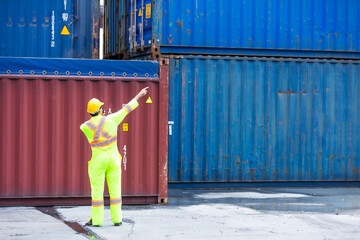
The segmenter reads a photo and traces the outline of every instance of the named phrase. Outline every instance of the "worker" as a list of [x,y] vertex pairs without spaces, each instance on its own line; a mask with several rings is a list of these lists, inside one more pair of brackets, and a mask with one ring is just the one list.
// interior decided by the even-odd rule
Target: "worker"
[[117,129],[122,120],[139,105],[138,100],[147,94],[148,86],[139,92],[134,98],[119,111],[105,117],[105,112],[103,107],[104,103],[95,98],[91,99],[88,103],[87,108],[87,112],[91,115],[91,119],[80,126],[80,128],[85,135],[89,142],[92,150],[92,157],[88,164],[88,171],[91,187],[92,207],[91,218],[84,226],[99,226],[103,224],[104,212],[104,200],[103,196],[105,176],[107,180],[110,197],[110,209],[112,221],[116,227],[122,225],[122,212],[121,208],[122,204],[121,191],[121,156],[118,150],[117,143]]

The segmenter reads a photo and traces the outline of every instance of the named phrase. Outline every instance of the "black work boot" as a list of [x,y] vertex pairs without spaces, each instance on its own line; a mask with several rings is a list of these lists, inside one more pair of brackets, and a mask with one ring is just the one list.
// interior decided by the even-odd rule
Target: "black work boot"
[[122,222],[118,223],[114,223],[114,226],[121,226],[122,224]]
[[91,226],[98,227],[101,225],[93,225],[92,223],[92,219],[90,219],[89,222],[85,223],[84,227],[85,226]]

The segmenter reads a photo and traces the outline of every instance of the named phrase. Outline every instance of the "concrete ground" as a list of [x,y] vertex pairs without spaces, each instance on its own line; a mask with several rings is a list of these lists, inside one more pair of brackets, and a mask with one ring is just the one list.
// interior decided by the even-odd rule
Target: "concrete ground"
[[94,238],[103,239],[223,239],[273,239],[280,240],[284,239],[328,240],[332,239],[353,240],[360,239],[360,188],[273,189],[265,188],[263,189],[208,190],[169,190],[169,205],[151,205],[123,206],[123,225],[119,227],[114,227],[110,219],[110,212],[109,207],[105,207],[104,223],[102,227],[87,227],[81,231],[69,223],[79,226],[84,224],[90,218],[91,206],[55,207],[64,222],[41,212],[34,208],[0,208],[0,239],[90,239]]

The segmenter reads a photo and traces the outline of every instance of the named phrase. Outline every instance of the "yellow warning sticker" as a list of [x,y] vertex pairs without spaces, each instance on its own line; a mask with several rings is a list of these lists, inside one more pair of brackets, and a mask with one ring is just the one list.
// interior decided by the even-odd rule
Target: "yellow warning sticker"
[[139,10],[138,17],[141,17],[142,16],[142,12],[141,7]]
[[146,18],[150,18],[151,16],[151,3],[147,4],[146,5]]
[[70,35],[70,34],[66,26],[64,26],[61,32],[61,35]]
[[147,97],[149,98],[146,100],[146,103],[153,103],[151,97]]
[[127,132],[128,130],[128,123],[123,123],[123,127],[122,130],[123,132]]

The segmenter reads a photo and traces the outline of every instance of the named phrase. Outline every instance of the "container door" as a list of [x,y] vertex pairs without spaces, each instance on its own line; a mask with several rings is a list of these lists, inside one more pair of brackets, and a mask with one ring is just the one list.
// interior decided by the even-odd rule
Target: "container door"
[[130,0],[130,9],[129,7],[130,12],[129,15],[130,19],[129,34],[129,38],[130,52],[134,52],[137,46],[136,37],[136,23],[137,19],[136,17],[137,7],[136,0]]
[[128,31],[126,25],[127,24],[126,19],[126,15],[125,0],[106,0],[104,7],[104,58],[116,58],[121,59],[124,54],[124,50],[126,49],[127,44],[127,40],[126,36]]
[[360,76],[360,62],[349,61],[261,58],[245,58],[185,56],[181,59],[170,59],[169,76],[169,183],[255,182],[314,181],[360,181],[360,139],[358,135],[360,127],[359,101],[360,87],[358,80]]
[[139,50],[144,51],[144,48],[151,45],[152,31],[152,0],[129,0],[129,13],[130,21],[129,32],[129,43],[130,53],[138,52]]

